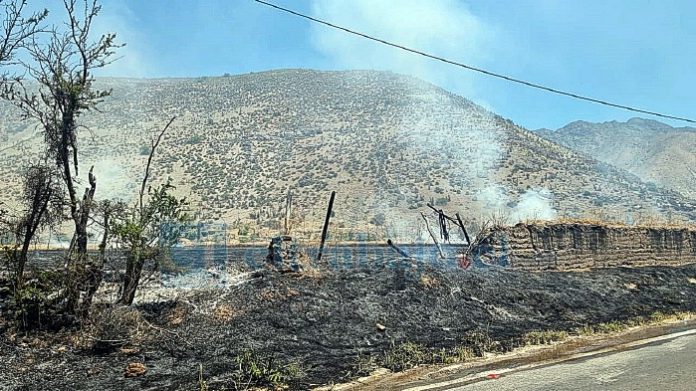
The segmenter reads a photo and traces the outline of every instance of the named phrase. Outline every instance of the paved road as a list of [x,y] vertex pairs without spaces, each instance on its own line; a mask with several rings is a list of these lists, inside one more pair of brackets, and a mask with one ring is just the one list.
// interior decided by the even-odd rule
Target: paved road
[[452,389],[464,391],[474,390],[479,391],[494,390],[498,391],[513,390],[578,390],[582,391],[599,390],[625,391],[644,390],[677,391],[696,390],[696,333],[667,341],[638,348],[560,364],[507,374],[495,380],[487,380]]

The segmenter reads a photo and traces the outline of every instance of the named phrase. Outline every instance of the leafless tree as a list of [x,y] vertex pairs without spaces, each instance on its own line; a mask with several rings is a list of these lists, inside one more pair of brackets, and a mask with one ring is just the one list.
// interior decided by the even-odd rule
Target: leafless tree
[[30,42],[23,45],[28,54],[28,59],[22,59],[18,61],[26,71],[32,84],[18,79],[11,88],[4,89],[2,96],[16,105],[27,119],[38,121],[44,136],[48,158],[55,163],[60,173],[65,189],[68,214],[74,225],[74,236],[68,258],[68,280],[74,283],[68,287],[68,311],[75,312],[78,301],[80,288],[77,283],[86,273],[88,259],[87,254],[88,236],[87,227],[93,205],[97,182],[91,168],[88,174],[88,185],[82,193],[79,189],[79,163],[78,159],[80,115],[95,109],[112,91],[95,89],[93,71],[106,66],[114,60],[115,50],[121,46],[115,42],[115,34],[107,34],[93,41],[91,31],[94,21],[101,9],[96,0],[83,0],[78,7],[78,0],[62,0],[68,18],[63,26],[53,27],[44,37],[30,36]]
[[76,8],[76,0],[64,0],[69,19],[65,31],[53,30],[47,43],[43,44],[35,40],[28,48],[32,61],[23,63],[32,79],[38,83],[39,93],[33,93],[23,86],[21,93],[13,100],[26,116],[39,121],[43,128],[48,154],[61,170],[68,194],[68,205],[71,217],[75,225],[76,248],[79,255],[86,254],[87,240],[86,226],[96,187],[96,179],[90,169],[89,186],[80,198],[76,179],[79,174],[78,149],[78,119],[84,112],[94,109],[111,92],[96,90],[93,86],[94,78],[91,71],[105,66],[110,63],[116,47],[114,34],[103,35],[97,42],[91,42],[89,35],[91,26],[101,7],[94,1],[84,3],[84,13],[80,19]]
[[26,15],[26,11],[27,1],[8,0],[0,0],[0,13],[3,17],[2,24],[0,31],[0,85],[3,89],[12,87],[6,83],[19,78],[11,75],[10,67],[17,64],[16,56],[19,50],[26,46],[32,39],[36,35],[42,31],[41,24],[48,14],[47,10]]

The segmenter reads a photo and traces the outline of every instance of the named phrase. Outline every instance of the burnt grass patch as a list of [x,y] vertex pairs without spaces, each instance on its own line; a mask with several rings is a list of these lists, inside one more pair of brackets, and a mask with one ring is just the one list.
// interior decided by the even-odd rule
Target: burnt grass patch
[[[202,378],[209,389],[235,389],[257,374],[271,387],[275,378],[292,389],[306,389],[363,375],[378,365],[400,370],[423,363],[447,362],[455,357],[462,360],[488,352],[504,352],[529,343],[530,332],[556,331],[572,333],[589,325],[628,321],[658,312],[665,314],[696,310],[696,264],[679,267],[659,267],[600,269],[584,272],[524,272],[500,269],[463,271],[457,270],[420,269],[418,273],[389,268],[342,271],[318,271],[309,275],[262,272],[242,284],[224,289],[197,290],[166,301],[139,304],[133,308],[139,315],[129,314],[129,327],[138,340],[126,340],[129,334],[120,330],[109,350],[94,342],[90,327],[61,334],[17,334],[7,327],[0,340],[0,389],[91,389],[116,390],[163,389],[200,390]],[[134,362],[143,363],[147,371],[140,376],[124,377],[124,369]]]

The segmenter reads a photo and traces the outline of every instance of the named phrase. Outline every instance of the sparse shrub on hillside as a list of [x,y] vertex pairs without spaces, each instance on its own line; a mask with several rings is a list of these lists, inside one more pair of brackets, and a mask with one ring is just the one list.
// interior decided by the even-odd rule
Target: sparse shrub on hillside
[[444,206],[448,204],[449,202],[449,201],[447,197],[440,197],[435,200],[435,206]]
[[190,137],[185,141],[185,144],[193,145],[202,143],[204,141],[204,137],[200,135],[194,135]]
[[377,213],[375,216],[374,215],[370,221],[370,223],[376,226],[383,226],[386,222],[386,218],[384,214],[384,213],[379,212],[381,213]]

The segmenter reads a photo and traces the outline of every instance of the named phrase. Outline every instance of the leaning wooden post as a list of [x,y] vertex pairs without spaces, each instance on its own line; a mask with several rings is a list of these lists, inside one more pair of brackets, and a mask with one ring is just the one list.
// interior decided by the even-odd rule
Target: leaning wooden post
[[456,215],[457,220],[459,225],[463,232],[468,246],[471,242],[469,236],[467,232],[460,216],[458,212],[454,214]]
[[388,239],[386,244],[400,255],[405,258],[411,259],[411,257],[404,251],[398,247],[393,243],[391,239]]
[[290,189],[291,188],[288,188],[286,198],[285,220],[284,221],[284,234],[286,235],[290,235],[290,222],[292,198],[292,193]]
[[436,239],[436,238],[430,228],[426,217],[424,213],[420,212],[422,217],[425,222],[426,228],[430,235],[438,250],[440,256],[443,260],[445,258],[444,254],[440,245]]
[[321,241],[319,251],[317,257],[317,261],[320,261],[322,256],[323,251],[326,238],[327,238],[330,219],[331,215],[336,192],[332,191],[325,220],[325,222],[323,227]]

